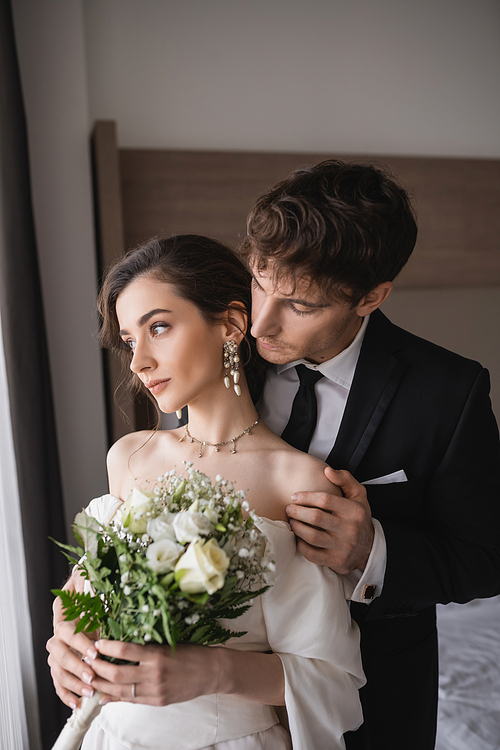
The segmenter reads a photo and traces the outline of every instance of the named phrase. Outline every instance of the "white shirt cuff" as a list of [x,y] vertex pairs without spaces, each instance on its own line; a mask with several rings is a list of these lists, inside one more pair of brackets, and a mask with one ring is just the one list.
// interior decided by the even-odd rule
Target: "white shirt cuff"
[[374,529],[374,537],[372,549],[364,571],[357,569],[343,576],[346,598],[356,602],[368,604],[375,598],[381,594],[384,580],[387,558],[387,552],[386,541],[382,526],[378,520],[372,518]]

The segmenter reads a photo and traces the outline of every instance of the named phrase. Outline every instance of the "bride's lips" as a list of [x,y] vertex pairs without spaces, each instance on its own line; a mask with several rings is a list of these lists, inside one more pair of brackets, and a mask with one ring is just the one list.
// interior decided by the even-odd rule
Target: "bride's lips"
[[162,380],[153,380],[144,382],[145,387],[153,394],[159,393],[166,385],[170,379],[166,379]]

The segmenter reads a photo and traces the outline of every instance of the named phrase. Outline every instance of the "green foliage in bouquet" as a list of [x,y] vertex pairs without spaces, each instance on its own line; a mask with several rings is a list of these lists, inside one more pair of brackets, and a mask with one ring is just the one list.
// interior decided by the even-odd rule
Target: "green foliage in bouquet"
[[58,544],[92,586],[89,594],[55,589],[54,594],[61,597],[65,620],[79,619],[75,632],[92,632],[100,628],[100,637],[143,644],[154,642],[174,647],[178,643],[214,645],[245,634],[231,631],[220,621],[235,619],[249,609],[249,601],[267,591],[266,572],[273,569],[273,563],[264,555],[265,538],[255,525],[253,511],[245,518],[242,511],[249,509],[243,491],[237,491],[218,475],[213,486],[208,477],[186,463],[186,477],[178,476],[174,470],[159,479],[153,491],[135,489],[108,524],[103,525],[83,511],[76,516],[73,527],[79,546]]

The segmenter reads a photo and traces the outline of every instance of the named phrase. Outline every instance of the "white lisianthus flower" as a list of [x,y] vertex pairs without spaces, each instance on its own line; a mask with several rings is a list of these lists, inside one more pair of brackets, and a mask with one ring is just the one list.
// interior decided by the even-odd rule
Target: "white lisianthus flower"
[[153,519],[148,520],[147,525],[147,534],[156,542],[164,538],[171,539],[175,541],[176,537],[172,524],[176,514],[167,512]]
[[189,510],[185,512],[179,512],[176,516],[173,522],[173,526],[177,542],[184,543],[190,542],[208,534],[211,530],[211,523],[209,518],[201,512]]
[[173,570],[177,561],[184,550],[182,546],[173,540],[168,538],[164,538],[149,545],[146,551],[146,556],[149,567],[158,574],[162,574],[167,572]]
[[226,572],[230,561],[224,550],[220,548],[216,540],[213,538],[207,541],[197,539],[190,544],[186,551],[178,561],[175,567],[176,574],[182,571],[183,575],[179,577],[179,587],[183,592],[191,594],[207,592],[211,595],[224,586]]
[[90,503],[85,512],[103,526],[107,526],[115,515],[115,513],[119,513],[123,504],[121,500],[110,494],[106,494],[98,498],[94,498]]
[[123,514],[123,526],[128,529],[131,533],[138,535],[144,534],[147,529],[148,518],[147,514],[153,510],[155,497],[154,493],[134,487],[133,491],[127,498],[122,506]]

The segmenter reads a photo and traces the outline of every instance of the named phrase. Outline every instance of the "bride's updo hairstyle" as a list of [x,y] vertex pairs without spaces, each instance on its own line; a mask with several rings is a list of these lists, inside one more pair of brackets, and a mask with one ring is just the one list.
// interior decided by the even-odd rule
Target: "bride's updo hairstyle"
[[[130,349],[123,344],[116,312],[116,302],[122,291],[133,281],[142,277],[165,282],[173,286],[177,295],[194,305],[208,324],[217,325],[229,309],[240,309],[233,303],[240,303],[250,315],[251,299],[251,276],[236,254],[226,245],[214,239],[194,234],[187,234],[160,238],[153,238],[119,258],[111,265],[105,276],[98,298],[98,308],[101,319],[99,339],[102,347],[118,352],[129,378],[129,383],[133,392],[144,391],[150,396],[140,381],[130,370],[129,366],[132,356]],[[242,361],[252,396],[257,398],[258,381],[264,366],[259,359],[250,336],[246,334],[242,342]]]

